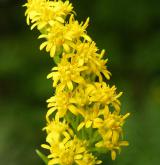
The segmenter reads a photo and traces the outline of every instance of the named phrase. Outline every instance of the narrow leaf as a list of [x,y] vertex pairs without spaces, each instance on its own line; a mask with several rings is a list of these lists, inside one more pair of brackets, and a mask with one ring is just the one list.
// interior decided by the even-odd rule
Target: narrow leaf
[[36,148],[36,152],[39,157],[43,160],[46,165],[48,165],[48,158],[41,152],[37,149]]

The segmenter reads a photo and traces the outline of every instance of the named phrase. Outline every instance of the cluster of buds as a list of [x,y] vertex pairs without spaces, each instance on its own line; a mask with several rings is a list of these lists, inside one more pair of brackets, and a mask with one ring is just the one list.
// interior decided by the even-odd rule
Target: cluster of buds
[[49,52],[51,57],[57,65],[53,67],[47,78],[52,79],[53,83],[53,96],[47,100],[48,106],[48,110],[46,114],[46,127],[43,129],[47,132],[46,143],[41,146],[49,151],[48,160],[48,165],[60,164],[61,165],[91,165],[100,164],[103,162],[96,157],[97,153],[104,153],[111,152],[111,158],[115,160],[117,152],[119,152],[123,146],[128,146],[128,142],[123,140],[122,136],[123,132],[122,128],[126,118],[129,116],[129,113],[122,115],[120,113],[120,103],[119,98],[123,92],[117,93],[115,86],[109,86],[108,82],[111,74],[106,67],[107,61],[104,56],[105,52],[104,50],[100,51],[97,47],[96,44],[87,33],[86,29],[90,20],[87,18],[85,22],[78,22],[75,18],[75,13],[72,5],[68,0],[64,1],[60,0],[28,0],[24,6],[27,8],[25,13],[27,20],[27,24],[31,25],[31,29],[37,28],[40,32],[39,38],[41,38],[45,41],[40,45],[40,50],[45,49]]

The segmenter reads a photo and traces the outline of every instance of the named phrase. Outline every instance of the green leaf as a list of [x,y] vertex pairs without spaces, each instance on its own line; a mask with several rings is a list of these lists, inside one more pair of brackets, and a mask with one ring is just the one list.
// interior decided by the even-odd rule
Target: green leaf
[[46,165],[48,165],[48,163],[49,159],[46,157],[48,156],[46,156],[41,152],[37,149],[36,148],[36,152],[39,157],[43,160]]

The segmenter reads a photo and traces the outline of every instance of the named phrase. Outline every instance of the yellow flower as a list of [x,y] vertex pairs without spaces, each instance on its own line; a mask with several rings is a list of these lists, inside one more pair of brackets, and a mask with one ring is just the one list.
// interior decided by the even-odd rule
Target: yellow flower
[[46,47],[46,51],[49,52],[50,52],[50,56],[53,57],[54,57],[55,53],[59,52],[62,48],[64,44],[65,47],[66,43],[66,42],[64,38],[65,32],[65,28],[64,24],[62,24],[58,22],[54,22],[52,27],[48,30],[46,34],[43,34],[38,37],[40,38],[44,38],[47,40],[43,42],[40,46],[40,50],[41,50]]
[[103,74],[105,78],[109,80],[110,78],[111,73],[107,70],[106,65],[106,64],[108,60],[106,58],[105,60],[103,59],[97,58],[96,62],[97,64],[97,66],[93,68],[92,67],[92,72],[96,74],[98,77],[99,78],[99,82],[102,82],[103,80],[102,74]]
[[66,113],[69,105],[70,92],[56,92],[56,94],[49,99],[47,100],[48,104],[48,108],[50,108],[47,113],[46,116],[46,118],[47,120],[50,115],[51,114],[55,111],[57,110],[59,112],[57,112],[59,115],[59,117],[63,117]]
[[119,111],[120,109],[120,103],[118,99],[122,94],[122,92],[121,92],[118,94],[116,94],[116,88],[117,87],[113,86],[111,88],[104,82],[102,82],[100,83],[97,82],[93,84],[88,84],[87,87],[86,92],[89,98],[90,102],[98,102],[104,105],[108,105],[111,104],[115,107],[116,111]]
[[68,110],[74,114],[75,115],[79,114],[78,113],[78,109],[73,105],[72,104],[71,100],[73,96],[72,97],[73,93],[65,91],[59,91],[55,93],[55,96],[53,96],[49,99],[47,100],[48,104],[48,107],[49,109],[46,115],[46,119],[49,120],[49,116],[55,111],[57,111],[56,116],[57,114],[57,117],[61,118],[65,116]]
[[[27,3],[26,3],[22,6],[27,7],[25,14],[28,26],[30,24],[30,20],[35,19],[41,15],[42,13],[41,14],[41,10],[44,6],[45,9],[47,3],[46,0],[27,0]],[[34,20],[33,22],[35,22]]]
[[70,17],[69,22],[64,24],[62,24],[58,22],[54,22],[52,27],[47,31],[47,34],[43,34],[38,37],[40,38],[44,38],[48,41],[43,42],[40,46],[40,50],[42,50],[45,46],[48,53],[50,50],[50,56],[53,57],[54,57],[55,53],[59,51],[59,50],[63,48],[65,52],[69,53],[71,50],[71,49],[75,47],[76,42],[83,38],[88,41],[91,41],[90,37],[86,34],[86,29],[88,25],[89,20],[88,18],[84,24],[83,23],[79,24],[78,21],[74,20],[74,18],[73,13]]
[[73,60],[77,61],[79,65],[84,66],[82,65],[87,65],[91,67],[92,68],[94,67],[91,65],[97,65],[96,59],[100,57],[99,56],[101,55],[97,54],[98,48],[97,49],[96,45],[94,41],[90,42],[78,42],[75,47],[76,51],[75,55],[74,53],[73,56]]
[[49,160],[48,165],[60,164],[61,165],[68,165],[79,164],[77,163],[80,159],[81,161],[87,153],[88,155],[86,148],[86,142],[78,139],[75,135],[74,138],[69,140],[64,143],[65,142],[59,142],[59,144],[58,145],[54,145],[54,143],[49,145],[42,145],[42,147],[43,147],[50,150],[51,154],[48,156]]
[[[89,150],[94,146],[93,150],[99,151],[99,147],[111,152],[112,159],[115,160],[117,152],[120,152],[121,147],[129,145],[127,141],[123,141],[123,130],[122,128],[126,118],[129,116],[129,112],[125,115],[120,115],[120,103],[119,98],[123,92],[117,93],[115,86],[110,87],[105,81],[110,79],[111,74],[108,70],[106,65],[108,59],[104,58],[105,50],[100,51],[97,47],[96,44],[86,32],[89,22],[89,18],[87,18],[85,22],[80,22],[75,19],[75,13],[72,4],[67,0],[64,1],[60,0],[27,0],[27,4],[23,5],[27,8],[25,13],[28,25],[31,24],[31,29],[36,27],[41,33],[39,37],[46,40],[40,45],[40,50],[45,49],[56,62],[57,66],[53,67],[51,72],[47,77],[53,79],[54,96],[47,100],[49,110],[46,115],[47,124],[45,128],[47,134],[46,139],[47,144],[43,144],[42,147],[49,150],[50,152],[48,156],[49,160],[48,165],[90,165],[101,164],[102,162],[95,157]],[[78,131],[84,127],[89,128],[95,137],[88,137],[87,141],[78,138],[80,133],[75,130],[76,126]],[[77,119],[72,122],[72,117]],[[87,129],[83,132],[81,133],[86,133],[88,129]],[[112,107],[115,109],[110,110]]]
[[111,141],[107,140],[109,141],[105,140],[107,141],[101,141],[96,144],[96,147],[100,147],[105,148],[103,147],[108,148],[106,149],[111,151],[111,156],[112,160],[115,160],[116,158],[116,151],[118,150],[119,153],[121,151],[121,147],[126,146],[128,146],[130,144],[126,141],[119,141],[115,144],[114,145]]
[[89,105],[90,104],[88,95],[85,91],[85,86],[81,85],[78,85],[74,91],[73,94],[72,98],[70,100],[71,103],[76,105],[76,106],[81,108],[85,106],[85,105]]
[[62,90],[66,87],[71,91],[72,91],[74,87],[74,83],[80,84],[84,84],[85,82],[84,78],[81,76],[81,72],[82,72],[88,69],[86,66],[78,66],[77,63],[69,62],[67,58],[66,58],[64,54],[63,57],[61,61],[58,65],[59,66],[52,68],[53,72],[52,72],[46,77],[48,78],[52,78],[54,82],[53,85],[53,87],[56,87],[58,83],[58,87],[61,91]]
[[54,119],[56,120],[48,121],[47,126],[43,129],[46,130],[47,134],[46,141],[50,144],[57,144],[61,141],[65,142],[70,139],[73,135],[73,131],[72,130],[69,126],[65,121],[64,119],[63,122],[60,122],[59,119]]
[[81,37],[85,39],[87,41],[91,41],[91,39],[86,33],[86,29],[88,25],[89,21],[89,19],[88,17],[85,23],[81,22],[79,25],[79,23],[76,19],[75,21],[74,15],[72,14],[69,19],[69,20],[68,24],[65,25],[67,33],[65,34],[65,38],[69,40],[70,41],[74,41],[72,42],[79,40],[80,38]]
[[121,137],[123,132],[122,131],[122,127],[126,118],[131,114],[128,113],[125,115],[124,116],[109,112],[109,110],[107,106],[103,112],[104,116],[104,120],[102,126],[98,128],[98,131],[102,137],[103,140],[97,143],[96,146],[97,147],[102,147],[106,148],[111,151],[111,156],[114,161],[116,157],[116,150],[120,151],[120,147],[124,146],[128,146],[128,142],[126,141],[121,141],[120,138]]
[[73,6],[72,8],[72,4],[69,3],[69,1],[64,2],[60,1],[56,1],[40,0],[28,0],[28,1],[24,6],[28,7],[25,13],[25,14],[27,17],[27,24],[30,25],[30,19],[32,24],[31,29],[32,29],[37,26],[38,29],[40,30],[44,28],[50,28],[52,25],[53,27],[54,22],[57,21],[61,23],[64,23],[64,20],[67,15],[72,12]]
[[[115,144],[119,138],[119,134],[123,135],[122,134],[122,127],[125,121],[125,119],[131,114],[127,113],[127,114],[123,116],[116,113],[118,112],[113,112],[112,114],[109,110],[108,106],[105,106],[105,108],[102,113],[103,113],[104,119],[102,127],[101,126],[98,130],[101,135],[103,139],[108,139],[112,140],[113,144],[114,142]],[[115,138],[115,136],[113,136],[113,132],[114,132],[116,136],[117,138]],[[114,139],[118,139],[116,140]]]
[[93,103],[100,103],[103,107],[106,105],[110,105],[110,104],[114,106],[116,111],[119,112],[120,107],[120,103],[118,99],[122,94],[122,92],[121,92],[118,94],[116,94],[116,87],[114,86],[110,87],[104,82],[99,83],[97,82],[93,83],[89,83],[85,82],[85,85],[79,85],[75,90],[73,94],[73,96],[70,101],[80,107],[82,107],[86,105],[90,105]]
[[101,112],[99,104],[94,104],[93,107],[89,107],[85,109],[81,109],[80,112],[80,113],[83,117],[84,119],[85,120],[81,122],[77,128],[78,131],[81,129],[85,126],[87,128],[91,127],[92,126],[94,128],[100,127],[102,122],[104,121],[99,117],[101,115],[100,110]]
[[103,74],[106,79],[110,79],[110,77],[111,73],[107,70],[106,64],[107,62],[107,58],[105,61],[103,58],[105,52],[103,49],[99,55],[98,51],[98,47],[97,49],[95,42],[91,41],[93,42],[77,42],[76,46],[75,47],[75,52],[72,53],[72,59],[77,62],[81,66],[86,66],[90,69],[86,71],[87,76],[85,77],[91,77],[93,75],[98,76],[100,82],[102,82],[103,78],[102,79],[103,75],[102,77]]
[[85,154],[83,157],[83,159],[79,160],[76,161],[78,165],[93,165],[100,164],[103,162],[100,160],[96,160],[98,159],[91,154]]

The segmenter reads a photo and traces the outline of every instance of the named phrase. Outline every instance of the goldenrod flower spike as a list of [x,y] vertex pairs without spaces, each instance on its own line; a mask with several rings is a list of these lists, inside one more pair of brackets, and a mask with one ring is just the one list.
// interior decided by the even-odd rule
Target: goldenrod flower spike
[[64,3],[61,1],[57,1],[39,0],[28,0],[28,1],[24,6],[28,7],[25,13],[25,14],[27,17],[27,24],[29,25],[31,21],[32,24],[31,29],[32,29],[37,26],[38,29],[40,30],[44,28],[48,28],[51,26],[53,26],[54,22],[59,21],[57,22],[63,23],[66,16],[71,13],[72,9],[73,9],[72,4],[69,3],[69,1],[67,1]]
[[47,100],[48,107],[48,111],[46,114],[46,120],[47,126],[43,129],[47,132],[46,143],[41,146],[49,151],[48,158],[48,165],[60,164],[61,165],[93,165],[103,163],[94,155],[96,150],[98,152],[105,151],[110,151],[112,160],[115,160],[118,151],[119,153],[123,146],[128,146],[128,142],[123,139],[123,125],[130,114],[121,115],[121,105],[119,98],[122,94],[122,92],[117,93],[116,88],[114,85],[110,87],[108,83],[111,75],[106,66],[108,61],[109,60],[104,58],[105,50],[100,51],[97,47],[96,44],[87,33],[87,29],[89,22],[89,18],[87,18],[85,22],[80,22],[76,20],[72,5],[68,0],[64,1],[60,0],[28,0],[24,6],[27,8],[25,14],[27,18],[27,24],[31,25],[31,29],[37,28],[40,32],[39,38],[45,40],[40,46],[40,50],[45,49],[54,60],[57,65],[53,67],[47,78],[53,80],[54,95]]

